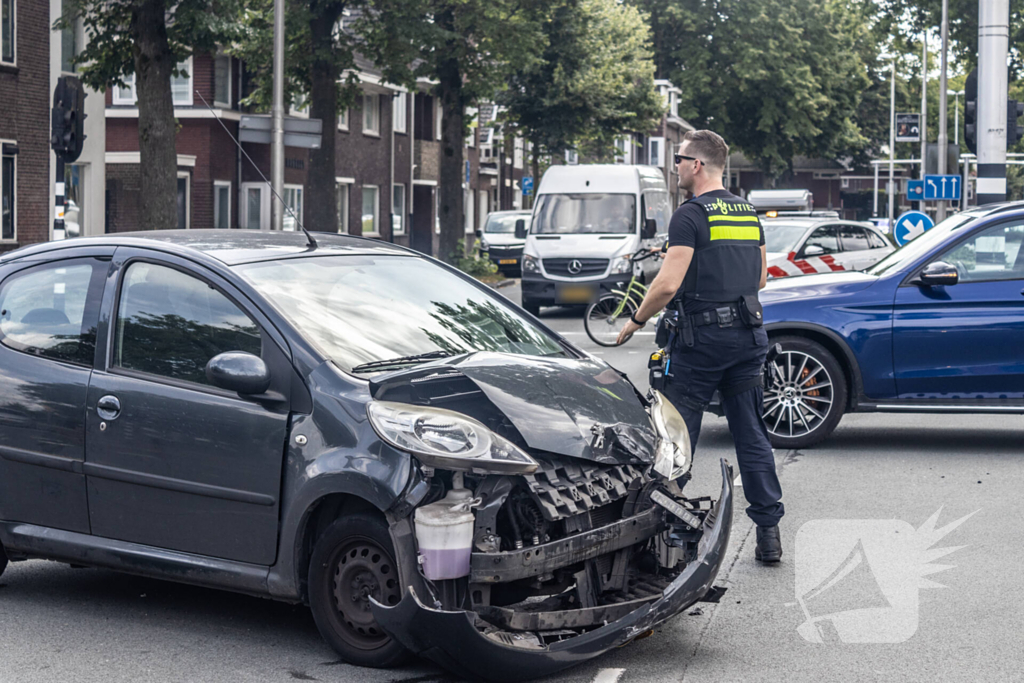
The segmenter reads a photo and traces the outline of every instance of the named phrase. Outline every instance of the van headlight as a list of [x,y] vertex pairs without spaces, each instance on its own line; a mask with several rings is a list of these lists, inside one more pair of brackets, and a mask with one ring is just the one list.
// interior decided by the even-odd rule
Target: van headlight
[[679,412],[660,391],[652,390],[653,397],[650,412],[658,438],[655,455],[654,471],[668,480],[674,480],[689,471],[692,463],[692,454],[687,425]]
[[479,248],[481,252],[485,252],[489,251],[489,245],[485,239],[481,238],[479,241]]
[[412,453],[422,464],[440,469],[508,474],[525,474],[535,472],[540,465],[516,445],[491,431],[481,423],[465,415],[444,409],[381,401],[372,401],[367,404],[367,413],[370,423],[380,438],[395,448]]
[[524,272],[539,272],[540,270],[539,261],[537,257],[529,255],[523,255],[522,268]]
[[620,257],[614,260],[612,267],[611,272],[617,274],[628,273],[632,272],[633,263],[628,255],[624,257]]

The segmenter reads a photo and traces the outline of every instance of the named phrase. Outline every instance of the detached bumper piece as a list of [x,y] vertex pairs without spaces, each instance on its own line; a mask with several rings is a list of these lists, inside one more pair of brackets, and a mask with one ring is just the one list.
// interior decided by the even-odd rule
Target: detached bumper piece
[[[721,497],[704,520],[696,559],[686,565],[680,574],[666,586],[647,586],[660,594],[644,596],[618,604],[578,611],[575,616],[579,625],[610,622],[580,635],[546,643],[533,633],[521,630],[533,627],[544,631],[545,613],[521,614],[493,607],[487,616],[490,623],[505,623],[510,630],[499,629],[483,632],[476,627],[477,615],[467,611],[446,611],[426,606],[411,586],[399,604],[389,608],[371,600],[373,615],[380,626],[412,652],[428,658],[457,675],[473,680],[508,682],[528,680],[549,675],[598,656],[630,641],[704,598],[717,602],[721,590],[712,586],[725,558],[732,521],[732,470],[723,459],[721,465],[723,480]],[[506,566],[494,572],[504,580],[519,569]],[[566,614],[562,612],[557,620],[564,624]]]

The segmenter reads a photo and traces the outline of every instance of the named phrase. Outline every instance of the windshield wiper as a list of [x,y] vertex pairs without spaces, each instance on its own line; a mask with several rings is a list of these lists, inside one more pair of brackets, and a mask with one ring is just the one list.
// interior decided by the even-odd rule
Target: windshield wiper
[[444,351],[438,350],[420,354],[369,362],[353,367],[350,372],[356,373],[369,370],[415,364],[431,360],[451,357],[454,354]]

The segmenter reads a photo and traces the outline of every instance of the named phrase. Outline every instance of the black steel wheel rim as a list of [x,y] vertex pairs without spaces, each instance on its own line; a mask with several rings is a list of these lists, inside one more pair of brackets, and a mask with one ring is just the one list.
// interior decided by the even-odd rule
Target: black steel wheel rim
[[352,538],[341,545],[332,556],[331,595],[334,601],[334,609],[330,611],[335,631],[348,645],[361,650],[375,650],[387,644],[391,638],[375,623],[370,606],[370,597],[383,605],[397,605],[401,598],[400,585],[396,563],[391,555],[376,542],[368,538]]

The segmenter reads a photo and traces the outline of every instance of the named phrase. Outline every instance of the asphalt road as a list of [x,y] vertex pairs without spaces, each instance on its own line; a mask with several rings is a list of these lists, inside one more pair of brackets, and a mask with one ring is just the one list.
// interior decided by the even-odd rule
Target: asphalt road
[[[782,527],[785,555],[780,566],[762,567],[753,560],[753,526],[743,513],[742,487],[738,489],[730,556],[717,582],[729,589],[720,605],[705,604],[664,624],[652,635],[553,679],[577,682],[652,681],[935,681],[1019,680],[1024,661],[1019,635],[1024,631],[1024,589],[1019,578],[1024,534],[1018,511],[1024,480],[1021,416],[912,416],[848,415],[828,442],[809,450],[776,452],[787,511]],[[394,671],[371,671],[344,665],[320,639],[307,609],[259,599],[48,562],[32,561],[11,565],[0,581],[0,682],[286,681],[305,680],[427,683],[452,679],[429,663],[416,662]],[[579,345],[599,355],[646,387],[646,358],[654,338],[642,333],[621,349],[599,349],[584,335],[579,310],[543,309],[541,318]],[[697,452],[690,492],[718,494],[718,458],[735,459],[725,420],[708,415]],[[926,522],[938,511],[937,528],[972,515],[942,538]],[[816,629],[800,628],[809,617],[828,615]],[[926,577],[928,561],[948,568]],[[960,548],[941,557],[927,548]],[[804,636],[815,631],[823,642],[809,642]],[[928,579],[946,588],[919,588]],[[517,301],[516,287],[500,290]],[[854,535],[862,542],[851,550]]]

